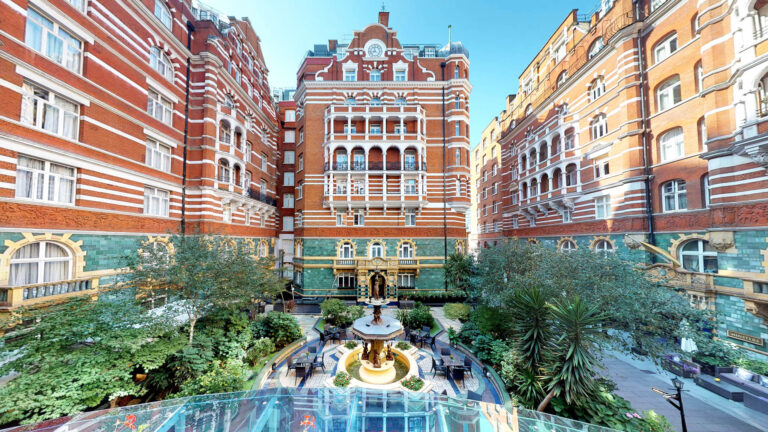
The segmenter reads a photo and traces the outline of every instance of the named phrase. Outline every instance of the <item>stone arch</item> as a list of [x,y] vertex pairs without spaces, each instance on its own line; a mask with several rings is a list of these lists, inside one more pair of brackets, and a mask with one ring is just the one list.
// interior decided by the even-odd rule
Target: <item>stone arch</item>
[[337,242],[336,247],[336,256],[339,257],[340,252],[341,248],[343,245],[349,243],[352,247],[353,257],[354,259],[357,255],[357,244],[351,239],[341,239]]
[[589,249],[593,250],[594,251],[596,246],[598,242],[603,241],[610,243],[614,251],[618,248],[617,247],[615,240],[613,240],[608,236],[593,236],[593,238],[590,242]]
[[398,257],[400,256],[400,252],[402,244],[410,244],[412,248],[414,258],[416,255],[417,247],[415,243],[412,239],[402,239],[397,243],[396,248],[396,252]]
[[567,242],[570,242],[574,244],[575,248],[574,250],[578,250],[578,244],[574,239],[572,236],[566,236],[562,237],[558,240],[556,248],[558,252],[561,251],[561,246]]
[[84,273],[86,251],[82,250],[82,239],[76,242],[71,239],[72,233],[66,233],[58,236],[51,233],[36,235],[29,232],[22,233],[23,238],[19,241],[5,240],[4,244],[7,248],[0,256],[0,284],[9,285],[10,269],[10,260],[17,251],[23,247],[33,243],[44,241],[54,242],[65,248],[71,254],[72,260],[72,278],[76,279]]
[[371,239],[371,240],[367,242],[366,249],[366,257],[370,257],[370,253],[371,249],[372,246],[377,243],[381,244],[382,248],[382,252],[383,254],[381,258],[386,258],[387,254],[386,242],[381,239]]

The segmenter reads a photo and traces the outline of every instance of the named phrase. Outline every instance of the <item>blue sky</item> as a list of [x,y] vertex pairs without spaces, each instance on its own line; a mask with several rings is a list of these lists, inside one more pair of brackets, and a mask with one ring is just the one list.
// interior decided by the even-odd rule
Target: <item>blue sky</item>
[[[383,2],[390,13],[390,27],[397,31],[401,43],[447,43],[448,37],[447,25],[452,25],[452,40],[461,40],[470,52],[470,80],[473,86],[470,102],[471,132],[471,147],[479,142],[481,132],[494,116],[504,109],[505,97],[517,91],[518,77],[569,11],[576,8],[585,14],[598,6],[598,0],[541,0],[537,2],[514,0],[441,0],[387,0]],[[209,5],[228,15],[248,16],[261,39],[271,86],[296,87],[296,71],[306,52],[316,43],[326,43],[328,39],[349,40],[354,32],[377,20],[382,0],[263,0],[255,1],[219,0],[203,0]]]

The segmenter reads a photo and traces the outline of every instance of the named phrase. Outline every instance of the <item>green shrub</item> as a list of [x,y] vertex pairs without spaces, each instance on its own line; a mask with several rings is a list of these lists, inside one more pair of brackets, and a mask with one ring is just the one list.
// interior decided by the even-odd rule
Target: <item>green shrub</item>
[[181,397],[202,394],[206,394],[232,392],[241,390],[247,378],[246,369],[244,365],[240,360],[232,359],[222,363],[214,363],[214,367],[204,374],[196,378],[190,380],[181,385],[180,391],[175,396]]
[[498,367],[501,363],[505,354],[510,348],[504,341],[493,338],[487,335],[481,335],[477,337],[472,345],[472,349],[478,359],[482,362],[490,365],[498,369]]
[[399,341],[396,345],[396,348],[402,351],[410,350],[411,346],[408,342],[403,341]]
[[756,359],[749,357],[742,357],[735,361],[736,365],[750,371],[761,375],[768,376],[768,362],[762,360]]
[[335,326],[343,326],[351,324],[355,320],[365,315],[363,306],[348,306],[343,300],[332,298],[322,302],[320,306],[325,323]]
[[445,316],[449,319],[458,320],[464,322],[468,320],[470,312],[470,306],[462,303],[446,303],[443,307]]
[[418,376],[414,375],[406,379],[401,382],[404,388],[414,391],[418,391],[424,386],[424,381]]
[[280,312],[272,311],[253,322],[253,336],[259,338],[269,337],[274,343],[276,348],[280,349],[302,337],[302,331],[295,317],[289,314]]
[[249,350],[246,355],[246,359],[249,365],[254,366],[263,358],[275,351],[275,346],[271,339],[265,337],[255,340],[252,346]]
[[435,321],[428,306],[422,304],[417,302],[416,304],[417,306],[412,310],[408,312],[408,319],[407,319],[409,327],[417,329],[420,329],[425,326],[432,328],[434,325]]
[[339,372],[334,378],[333,382],[336,387],[344,388],[348,386],[349,385],[351,380],[351,376],[348,373],[344,372]]
[[350,350],[352,350],[356,348],[358,344],[357,342],[353,341],[348,341],[345,343],[345,347]]

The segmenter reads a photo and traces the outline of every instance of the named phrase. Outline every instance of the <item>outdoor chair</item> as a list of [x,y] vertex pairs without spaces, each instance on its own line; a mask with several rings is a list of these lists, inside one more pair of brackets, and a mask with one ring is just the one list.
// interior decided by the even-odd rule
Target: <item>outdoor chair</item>
[[299,379],[303,379],[307,377],[308,375],[308,370],[306,366],[302,366],[298,367],[295,367],[295,384],[298,383]]
[[291,356],[288,360],[288,368],[289,370],[294,369],[296,369],[296,363],[294,358],[292,357]]
[[432,336],[432,337],[429,344],[432,348],[434,352],[436,345],[436,336]]
[[469,373],[472,377],[473,376],[472,371],[472,360],[468,357],[464,357],[463,363],[465,368]]
[[277,371],[277,363],[272,362],[271,369],[273,373]]
[[415,334],[411,334],[410,337],[410,341],[412,345],[422,345],[422,338],[419,336]]
[[462,386],[464,386],[464,379],[465,369],[462,367],[453,367],[451,371],[451,378],[452,378],[454,382],[456,382],[460,380],[462,382]]
[[346,328],[342,328],[339,333],[340,342],[342,340],[346,340],[347,338],[347,333]]
[[439,372],[447,376],[447,366],[440,364],[439,365],[433,357],[432,359],[432,371],[434,371],[433,378],[435,377],[438,372]]
[[315,360],[312,363],[312,368],[317,367],[322,368],[322,369],[325,373],[324,363],[324,359],[325,353],[322,353],[322,354],[319,360],[316,356]]
[[447,356],[451,354],[451,352],[449,348],[441,348],[440,353],[443,356]]
[[322,344],[325,344],[326,340],[326,334],[324,332],[319,334],[319,339]]

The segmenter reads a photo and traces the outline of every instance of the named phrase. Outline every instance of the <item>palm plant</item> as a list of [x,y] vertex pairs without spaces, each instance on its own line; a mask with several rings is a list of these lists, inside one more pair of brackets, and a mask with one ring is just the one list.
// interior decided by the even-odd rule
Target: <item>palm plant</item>
[[567,403],[571,403],[579,399],[590,396],[595,387],[595,375],[598,364],[598,359],[594,354],[601,329],[601,324],[607,316],[599,312],[597,307],[589,305],[577,296],[570,301],[560,301],[550,306],[551,312],[554,319],[556,334],[560,334],[555,344],[555,354],[552,378],[548,386],[549,392],[542,402],[538,405],[538,411],[543,411],[547,406],[553,397],[563,395]]
[[510,308],[514,324],[515,346],[520,356],[522,366],[530,370],[534,376],[539,374],[541,366],[545,360],[545,356],[549,349],[552,333],[552,313],[543,290],[538,287],[517,289],[511,297]]

